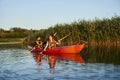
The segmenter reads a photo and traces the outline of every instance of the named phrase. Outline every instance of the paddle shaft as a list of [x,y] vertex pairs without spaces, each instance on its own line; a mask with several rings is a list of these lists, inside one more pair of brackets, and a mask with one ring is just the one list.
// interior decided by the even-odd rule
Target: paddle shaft
[[62,38],[58,40],[60,40],[60,41],[68,37],[70,34],[67,35]]

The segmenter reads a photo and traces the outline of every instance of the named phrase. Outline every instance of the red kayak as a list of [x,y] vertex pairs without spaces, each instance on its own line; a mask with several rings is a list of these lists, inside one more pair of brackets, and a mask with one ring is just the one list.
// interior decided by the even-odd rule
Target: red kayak
[[44,51],[41,49],[37,48],[31,51],[33,53],[38,53]]
[[[67,46],[57,47],[53,49],[46,49],[46,51],[43,51],[43,54],[50,56],[57,56],[63,59],[74,61],[82,63],[84,63],[84,61],[80,55],[77,54],[80,53],[80,52],[84,47],[85,44],[79,44],[81,45],[77,45]],[[42,52],[42,49],[35,49],[31,52],[35,53]]]
[[[79,44],[81,45],[77,45],[67,46],[57,47],[53,49],[45,49],[47,50],[42,52],[46,55],[54,55],[67,54],[72,53],[76,54],[80,52],[83,48],[85,44]],[[36,49],[38,48],[35,49],[31,52],[41,52],[43,50],[41,49]]]
[[72,53],[77,54],[78,53],[83,49],[84,45],[85,44],[80,44],[82,45],[78,45],[66,46],[58,47],[54,49],[46,49],[48,50],[44,51],[44,54],[49,55],[60,56],[58,55],[64,54],[68,54]]

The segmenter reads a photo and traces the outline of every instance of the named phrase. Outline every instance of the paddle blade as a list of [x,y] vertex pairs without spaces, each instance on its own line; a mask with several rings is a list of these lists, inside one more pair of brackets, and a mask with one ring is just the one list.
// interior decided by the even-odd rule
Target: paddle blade
[[27,46],[27,48],[31,50],[32,49],[34,48],[31,46]]
[[27,54],[31,54],[31,51],[27,50]]

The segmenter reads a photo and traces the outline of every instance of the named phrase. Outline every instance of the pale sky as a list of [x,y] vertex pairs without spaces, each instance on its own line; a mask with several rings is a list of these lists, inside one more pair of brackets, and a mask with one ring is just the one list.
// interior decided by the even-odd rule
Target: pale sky
[[89,20],[93,19],[96,17],[101,19],[104,18],[110,18],[115,15],[116,15],[120,16],[120,0],[0,0],[0,28],[2,28],[7,30],[13,27],[19,27],[29,29],[45,29],[51,27],[49,26],[53,26],[58,23],[70,23],[76,20],[84,20],[82,19]]

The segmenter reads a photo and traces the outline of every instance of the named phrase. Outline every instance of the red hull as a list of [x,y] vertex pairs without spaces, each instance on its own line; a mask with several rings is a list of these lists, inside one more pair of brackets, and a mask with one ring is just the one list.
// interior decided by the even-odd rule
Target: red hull
[[37,48],[33,50],[32,49],[32,53],[37,53],[42,52],[42,49]]
[[[43,54],[50,56],[57,56],[63,59],[69,60],[77,62],[84,63],[84,62],[83,58],[79,55],[77,54],[81,52],[80,51],[84,48],[84,44],[80,44],[82,45],[78,45],[68,46],[58,47],[54,49],[48,49],[45,51],[43,51]],[[31,52],[36,53],[42,52],[42,49],[36,49]]]
[[84,44],[80,44],[82,45],[78,45],[68,46],[58,47],[54,49],[46,49],[48,50],[44,51],[44,54],[48,55],[52,55],[57,56],[58,54],[58,56],[62,54],[72,54],[70,53],[75,54],[79,53],[83,48],[84,46]]

